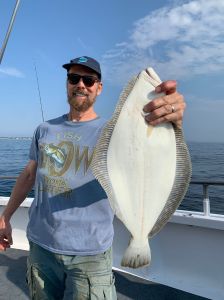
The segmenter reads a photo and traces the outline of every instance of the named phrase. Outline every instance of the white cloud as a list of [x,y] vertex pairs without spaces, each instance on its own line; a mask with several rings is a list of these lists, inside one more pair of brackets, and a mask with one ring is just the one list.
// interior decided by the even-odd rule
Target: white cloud
[[22,72],[15,68],[5,67],[1,67],[0,70],[0,74],[1,74],[14,77],[22,78],[26,77],[25,76]]
[[[123,83],[132,75],[149,65],[155,67],[159,74],[163,74],[167,78],[174,78],[178,79],[186,77],[191,77],[198,74],[207,74],[219,72],[224,70],[224,32],[223,28],[224,20],[224,0],[196,0],[194,1],[183,1],[175,6],[167,6],[152,12],[143,18],[137,21],[133,25],[133,29],[127,41],[123,41],[107,52],[103,58],[103,64],[105,71],[105,77],[111,78],[115,82]],[[119,74],[119,78],[115,78],[115,74]]]

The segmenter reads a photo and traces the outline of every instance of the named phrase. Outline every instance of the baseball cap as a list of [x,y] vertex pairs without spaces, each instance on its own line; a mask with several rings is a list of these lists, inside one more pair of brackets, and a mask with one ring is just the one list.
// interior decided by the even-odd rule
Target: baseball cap
[[100,80],[101,78],[101,70],[99,62],[98,62],[94,59],[90,57],[86,56],[83,56],[70,60],[70,63],[64,64],[62,67],[66,69],[67,71],[74,65],[82,65],[87,67],[91,69],[97,73],[99,77]]

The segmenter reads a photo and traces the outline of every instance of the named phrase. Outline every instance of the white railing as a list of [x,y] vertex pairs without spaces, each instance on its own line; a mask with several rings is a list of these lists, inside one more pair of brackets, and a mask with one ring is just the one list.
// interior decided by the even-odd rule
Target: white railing
[[195,185],[202,185],[203,187],[203,211],[205,216],[210,216],[210,203],[209,194],[208,190],[209,186],[213,185],[214,186],[224,186],[224,181],[191,181],[190,184]]

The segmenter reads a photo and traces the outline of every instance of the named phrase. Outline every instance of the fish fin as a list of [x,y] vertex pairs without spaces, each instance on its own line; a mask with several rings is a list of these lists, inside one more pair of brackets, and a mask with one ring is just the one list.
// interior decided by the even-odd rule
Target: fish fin
[[135,239],[131,238],[129,245],[125,252],[121,262],[121,266],[126,267],[133,268],[137,268],[150,264],[151,260],[151,253],[148,241],[148,239],[145,240],[142,244],[136,243]]

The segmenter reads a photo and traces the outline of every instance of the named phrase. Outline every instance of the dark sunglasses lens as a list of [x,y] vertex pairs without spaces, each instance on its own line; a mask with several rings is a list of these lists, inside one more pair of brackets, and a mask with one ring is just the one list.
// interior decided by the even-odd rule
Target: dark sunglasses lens
[[83,83],[88,87],[94,86],[92,85],[95,83],[96,79],[92,77],[88,76],[84,76],[82,77],[83,79]]
[[78,84],[81,78],[82,78],[84,84],[88,87],[90,87],[94,85],[94,83],[98,80],[92,76],[88,76],[86,75],[82,76],[77,74],[67,74],[67,76],[69,83],[74,85]]
[[70,84],[74,85],[78,83],[80,81],[81,77],[80,75],[72,74],[67,74],[67,77]]

